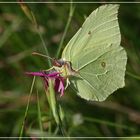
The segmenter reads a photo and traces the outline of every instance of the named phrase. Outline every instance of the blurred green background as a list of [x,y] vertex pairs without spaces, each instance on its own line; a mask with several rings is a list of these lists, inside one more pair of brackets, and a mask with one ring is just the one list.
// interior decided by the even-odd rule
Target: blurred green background
[[[140,4],[120,4],[119,15],[119,21],[122,38],[122,44],[127,52],[128,58],[126,80],[126,88],[120,89],[110,96],[103,102],[92,102],[86,101],[77,96],[69,88],[63,97],[57,97],[64,110],[66,119],[66,130],[70,136],[92,136],[96,137],[98,136],[105,137],[110,136],[114,137],[121,136],[140,136],[140,61]],[[31,55],[33,51],[44,53],[41,40],[36,32],[36,30],[32,24],[25,15],[18,4],[1,4],[0,5],[0,136],[19,136],[19,134],[23,119],[30,89],[32,81],[32,77],[25,76],[25,71],[38,71],[44,69],[49,69],[47,59]],[[69,4],[59,4],[53,3],[49,4],[45,3],[43,4],[28,4],[34,13],[40,26],[40,29],[49,51],[51,58],[55,56],[58,47],[67,22],[69,11]],[[75,10],[72,20],[64,41],[63,49],[67,43],[76,32],[82,24],[86,16],[87,16],[96,8],[102,4],[87,4],[74,4]],[[45,94],[42,81],[37,77],[36,86],[39,92],[43,128],[45,136],[58,136],[55,132],[55,124],[49,114],[49,108]],[[41,136],[38,119],[37,102],[36,91],[34,89],[30,103],[28,115],[26,119],[24,136]],[[49,132],[49,127],[50,123],[52,126],[51,132]]]

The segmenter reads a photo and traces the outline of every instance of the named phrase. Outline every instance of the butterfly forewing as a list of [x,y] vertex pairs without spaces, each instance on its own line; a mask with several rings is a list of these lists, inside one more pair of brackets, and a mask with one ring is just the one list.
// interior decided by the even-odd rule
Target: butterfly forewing
[[104,44],[109,43],[109,44],[113,43],[120,44],[120,33],[117,16],[119,5],[118,5],[108,4],[110,5],[105,5],[101,6],[94,11],[89,15],[85,21],[82,26],[70,41],[63,51],[62,58],[67,59],[69,59],[71,62],[81,51],[81,50],[95,47],[101,44]]

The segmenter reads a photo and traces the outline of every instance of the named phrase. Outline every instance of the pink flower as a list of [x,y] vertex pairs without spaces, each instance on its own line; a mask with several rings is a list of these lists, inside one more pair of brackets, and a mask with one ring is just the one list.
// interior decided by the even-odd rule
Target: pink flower
[[63,96],[64,94],[64,88],[65,90],[64,84],[65,78],[60,75],[60,72],[52,71],[44,72],[46,71],[42,71],[38,72],[26,72],[27,75],[36,76],[42,77],[43,78],[46,90],[47,90],[49,85],[48,81],[50,78],[53,82],[54,80],[54,87],[55,91],[61,93],[60,96]]

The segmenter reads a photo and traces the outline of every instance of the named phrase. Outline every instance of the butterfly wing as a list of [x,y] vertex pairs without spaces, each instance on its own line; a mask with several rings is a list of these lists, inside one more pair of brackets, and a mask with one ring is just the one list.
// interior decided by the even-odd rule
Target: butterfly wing
[[117,15],[119,6],[117,5],[107,4],[109,5],[105,5],[101,6],[92,12],[87,18],[80,29],[78,31],[69,42],[65,48],[61,57],[67,60],[74,61],[76,60],[72,60],[81,52],[81,50],[95,47],[102,44],[110,43],[115,43],[119,45],[120,43],[120,32],[119,28]]
[[80,57],[78,59],[77,63],[79,74],[77,80],[75,79],[71,80],[73,88],[74,88],[81,97],[88,100],[92,100],[101,101],[105,100],[108,96],[119,88],[124,87],[125,83],[124,82],[125,70],[127,58],[125,50],[120,46],[118,46],[115,44],[109,44],[105,46],[98,46],[98,49],[92,49]]
[[82,98],[89,100],[103,101],[112,93],[119,88],[124,87],[124,82],[125,70],[127,58],[125,50],[120,46],[120,32],[117,17],[118,9],[118,5],[108,4],[110,5],[105,5],[100,7],[91,13],[82,26],[70,41],[64,50],[62,55],[62,59],[69,61],[71,61],[73,69],[79,71],[78,78],[70,79],[72,84],[71,85]]

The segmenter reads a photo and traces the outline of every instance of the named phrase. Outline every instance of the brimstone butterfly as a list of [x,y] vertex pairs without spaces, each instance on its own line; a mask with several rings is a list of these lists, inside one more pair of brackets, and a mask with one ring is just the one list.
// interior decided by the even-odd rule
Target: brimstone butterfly
[[[70,85],[78,95],[87,100],[102,101],[106,99],[109,95],[118,89],[124,87],[125,83],[124,80],[127,60],[127,56],[124,48],[120,46],[121,37],[120,32],[117,15],[118,15],[118,10],[119,6],[115,4],[109,4],[101,6],[91,13],[85,21],[82,26],[65,47],[60,60],[52,59],[51,57],[54,66],[52,67],[53,71],[48,70],[47,69],[48,73],[42,72],[38,73],[28,73],[29,75],[42,76],[46,79],[47,87],[48,87],[48,78],[55,80],[55,85],[54,86],[57,92],[61,92],[62,96],[64,92],[64,80],[67,79],[67,83],[66,88],[70,82]],[[51,72],[55,72],[51,74]]]
[[65,72],[71,75],[72,70],[77,71],[75,76],[69,77],[70,85],[76,92],[79,95],[83,98],[87,100],[103,101],[112,93],[118,89],[124,87],[125,83],[124,80],[127,60],[127,56],[124,48],[120,46],[121,37],[120,32],[117,15],[118,15],[118,11],[119,5],[115,4],[108,4],[99,7],[90,14],[85,21],[82,26],[72,38],[66,46],[62,54],[62,60],[65,64],[69,64],[69,66],[65,65],[63,69],[65,68]]

